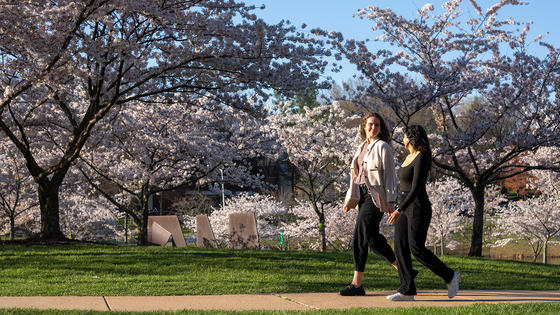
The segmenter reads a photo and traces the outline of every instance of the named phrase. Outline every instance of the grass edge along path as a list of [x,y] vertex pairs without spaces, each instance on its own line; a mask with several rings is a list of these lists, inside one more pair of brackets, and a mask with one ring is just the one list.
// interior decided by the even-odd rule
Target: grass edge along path
[[[551,303],[499,304],[484,304],[480,303],[467,306],[447,307],[420,307],[398,308],[357,308],[338,310],[321,310],[299,311],[235,311],[207,310],[203,311],[193,310],[165,311],[137,312],[127,312],[111,311],[111,314],[159,314],[163,315],[172,314],[198,314],[202,315],[213,314],[238,315],[239,314],[262,315],[289,314],[308,314],[312,315],[335,314],[374,314],[401,315],[434,314],[438,315],[457,314],[497,315],[501,314],[505,315],[520,314],[560,314],[560,303]],[[80,314],[92,315],[105,314],[107,311],[57,310],[15,309],[0,309],[0,313],[5,314],[19,315],[23,314],[38,315],[65,314],[69,315]]]
[[[31,245],[0,245],[0,296],[110,296],[250,294],[319,292],[337,292],[351,281],[353,270],[352,256],[351,252],[253,251],[222,249],[88,245],[50,246]],[[461,273],[461,289],[500,290],[559,290],[560,276],[560,267],[534,263],[451,256],[441,256],[444,262]],[[368,291],[385,290],[395,290],[399,283],[397,272],[386,262],[373,253],[369,257],[363,284]],[[445,289],[444,281],[414,260],[414,268],[420,271],[417,280],[417,286],[420,290]]]

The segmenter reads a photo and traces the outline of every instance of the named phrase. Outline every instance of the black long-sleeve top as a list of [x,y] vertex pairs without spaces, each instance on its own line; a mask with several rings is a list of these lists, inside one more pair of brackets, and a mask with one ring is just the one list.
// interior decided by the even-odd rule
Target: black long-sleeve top
[[428,158],[421,153],[419,153],[409,165],[402,167],[398,170],[399,184],[399,191],[404,192],[409,191],[405,198],[399,203],[399,207],[405,211],[414,199],[418,199],[422,204],[430,204],[426,190],[426,186],[429,170],[429,163]]

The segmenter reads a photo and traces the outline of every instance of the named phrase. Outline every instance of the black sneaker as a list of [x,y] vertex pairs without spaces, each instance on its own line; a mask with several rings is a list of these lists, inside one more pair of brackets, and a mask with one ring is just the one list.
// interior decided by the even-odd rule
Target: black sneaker
[[345,288],[338,293],[342,296],[363,296],[365,295],[365,291],[363,287],[363,285],[359,287],[354,286],[356,285],[350,284]]

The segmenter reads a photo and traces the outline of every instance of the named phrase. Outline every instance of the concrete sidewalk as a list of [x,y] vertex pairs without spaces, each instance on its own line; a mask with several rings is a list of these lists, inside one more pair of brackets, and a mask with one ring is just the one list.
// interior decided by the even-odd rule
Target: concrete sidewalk
[[447,298],[447,291],[437,290],[433,291],[420,291],[414,302],[393,302],[386,300],[385,296],[394,293],[393,291],[372,291],[361,297],[343,297],[335,293],[292,293],[248,295],[215,295],[193,296],[48,296],[26,297],[0,297],[0,308],[24,308],[74,310],[148,311],[157,310],[181,310],[185,309],[198,310],[304,310],[327,309],[341,309],[359,307],[367,308],[376,307],[444,306],[459,306],[477,303],[520,303],[543,302],[560,302],[560,291],[500,291],[478,290],[463,290],[453,299]]

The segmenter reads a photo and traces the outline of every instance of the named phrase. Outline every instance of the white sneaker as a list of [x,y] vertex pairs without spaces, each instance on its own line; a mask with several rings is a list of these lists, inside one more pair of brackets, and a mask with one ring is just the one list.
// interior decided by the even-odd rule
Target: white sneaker
[[386,296],[387,301],[388,300],[395,301],[413,301],[414,299],[414,295],[405,295],[399,292],[396,293],[391,295]]
[[451,298],[455,297],[457,294],[459,290],[459,274],[458,272],[454,272],[454,275],[450,283],[447,283],[448,293],[448,297]]

